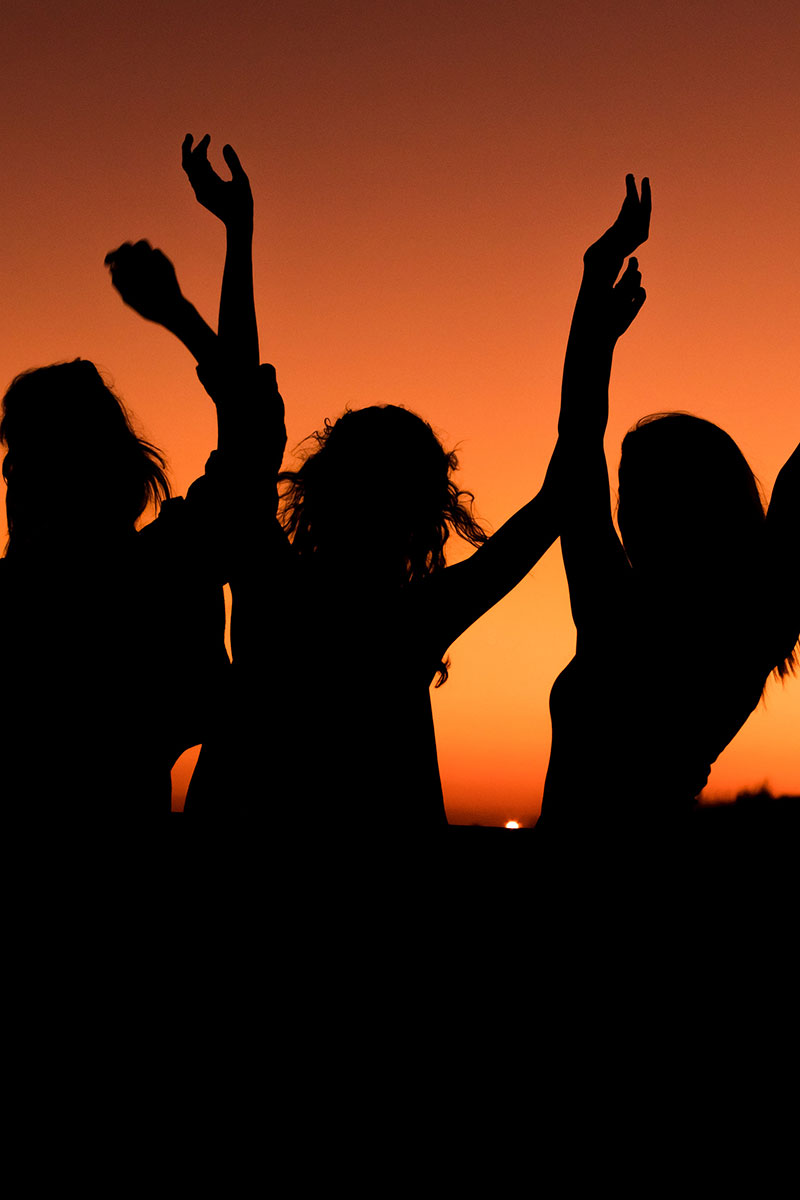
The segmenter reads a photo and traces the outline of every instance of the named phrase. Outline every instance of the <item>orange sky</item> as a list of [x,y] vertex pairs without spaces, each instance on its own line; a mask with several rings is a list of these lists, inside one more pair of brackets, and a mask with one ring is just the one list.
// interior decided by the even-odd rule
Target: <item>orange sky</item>
[[[151,439],[167,451],[178,493],[199,473],[214,439],[214,415],[183,348],[124,308],[107,281],[102,256],[120,241],[146,237],[172,257],[186,293],[215,321],[223,248],[222,228],[196,204],[179,166],[182,136],[210,132],[215,164],[226,139],[236,146],[256,195],[256,286],[263,355],[275,363],[285,401],[290,448],[347,404],[402,403],[422,413],[461,454],[463,484],[475,492],[480,515],[495,528],[538,490],[555,436],[561,363],[584,249],[618,212],[626,170],[650,175],[655,197],[651,240],[639,255],[649,301],[617,352],[607,446],[614,470],[623,433],[644,412],[680,407],[715,420],[735,436],[769,494],[778,469],[800,437],[797,397],[799,234],[796,149],[800,15],[784,0],[648,3],[535,0],[323,0],[139,3],[127,10],[97,2],[4,0],[2,73],[4,278],[0,370],[4,387],[19,370],[81,355],[103,366]],[[559,551],[556,546],[517,590],[453,646],[451,680],[432,694],[447,811],[453,821],[532,819],[538,811],[549,746],[548,690],[575,647]],[[770,686],[766,703],[714,767],[708,792],[722,795],[767,781],[775,791],[800,793],[800,682]],[[95,500],[77,484],[71,521]]]

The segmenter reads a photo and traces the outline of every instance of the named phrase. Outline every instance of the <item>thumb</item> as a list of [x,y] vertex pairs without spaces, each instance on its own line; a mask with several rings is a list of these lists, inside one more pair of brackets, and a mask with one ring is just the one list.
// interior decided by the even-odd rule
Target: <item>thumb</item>
[[233,179],[239,181],[247,181],[247,176],[236,152],[230,144],[226,144],[223,148],[223,157],[231,172]]

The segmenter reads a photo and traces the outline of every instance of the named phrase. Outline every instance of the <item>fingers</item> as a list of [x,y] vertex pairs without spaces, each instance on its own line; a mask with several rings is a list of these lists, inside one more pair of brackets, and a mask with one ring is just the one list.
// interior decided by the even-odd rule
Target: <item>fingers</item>
[[641,294],[645,294],[642,285],[642,275],[638,265],[638,260],[632,256],[629,260],[626,269],[614,290],[619,291],[622,296],[633,301]]
[[164,257],[161,251],[155,250],[147,240],[142,239],[134,243],[127,242],[122,244],[114,250],[108,252],[104,260],[104,265],[109,265],[114,262],[125,258],[130,259],[133,254],[142,259],[145,253],[152,253],[160,255]]
[[649,227],[652,210],[652,202],[651,189],[649,177],[643,177],[641,183],[641,198],[637,194],[634,175],[626,176],[627,199],[631,199],[638,210],[641,227],[641,241],[647,240],[649,232]]
[[620,281],[621,284],[625,284],[629,288],[635,286],[641,283],[641,273],[638,268],[638,259],[632,255],[628,261],[626,269]]
[[120,255],[125,253],[126,249],[131,246],[131,243],[124,243],[115,249],[108,252],[104,259],[104,265],[109,266],[113,264],[118,259]]
[[139,256],[137,249],[142,243],[133,244],[127,241],[115,249],[107,253],[103,263],[109,268],[112,285],[121,293],[126,291],[131,273],[131,266],[135,267],[136,261]]
[[[625,178],[626,190],[626,200],[632,201],[638,206],[640,202],[640,198],[635,181],[635,177],[632,173],[628,173]],[[646,203],[649,209],[651,197],[649,177],[643,177],[641,188],[641,204]]]
[[649,227],[652,210],[652,199],[651,194],[650,181],[648,177],[643,177],[642,182],[642,194],[641,203],[643,222],[643,226],[645,230],[645,238],[649,233]]
[[641,184],[641,198],[638,192],[634,175],[630,173],[625,176],[626,192],[625,200],[623,204],[623,212],[627,209],[639,210],[644,219],[649,222],[652,209],[651,187],[649,177],[643,177]]
[[155,248],[147,241],[143,239],[135,243],[124,243],[105,256],[104,263],[110,270],[112,285],[125,288],[144,281],[157,282],[162,286],[174,276],[174,265],[160,249]]
[[644,290],[641,286],[642,276],[638,266],[638,261],[635,257],[631,257],[623,274],[614,290],[624,303],[632,302]]
[[109,266],[114,274],[114,270],[119,267],[120,264],[130,260],[131,255],[134,250],[134,245],[129,242],[125,242],[115,249],[107,253],[104,259],[104,265]]
[[[210,164],[208,160],[208,149],[211,139],[209,133],[204,136],[193,149],[193,134],[186,134],[181,146],[182,167],[189,173]],[[226,144],[222,151],[223,157],[230,170],[234,179],[247,180],[247,175],[235,150],[230,144]]]
[[231,145],[227,144],[223,148],[223,157],[231,172],[233,179],[247,181],[247,176],[241,164],[240,159]]
[[104,260],[105,265],[109,265],[113,262],[122,258],[129,257],[134,248],[134,243],[127,242],[122,244],[114,250],[108,252]]
[[181,147],[183,169],[188,173],[194,168],[195,169],[203,163],[208,161],[207,155],[210,138],[209,133],[204,136],[193,149],[193,135],[186,134]]
[[612,291],[617,302],[617,336],[621,336],[630,326],[638,314],[646,300],[646,293],[641,284],[642,277],[638,265],[638,260],[632,256],[629,260],[626,268],[621,278]]

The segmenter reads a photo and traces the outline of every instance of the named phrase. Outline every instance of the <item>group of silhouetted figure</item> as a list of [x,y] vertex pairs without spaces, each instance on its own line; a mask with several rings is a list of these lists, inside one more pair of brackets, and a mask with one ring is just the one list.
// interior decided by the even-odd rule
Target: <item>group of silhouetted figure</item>
[[[473,514],[472,497],[454,482],[458,463],[424,419],[404,407],[381,404],[348,411],[313,434],[298,470],[281,470],[287,435],[275,371],[260,360],[253,288],[253,197],[247,176],[231,146],[222,151],[232,178],[222,179],[208,161],[209,139],[185,137],[181,156],[195,195],[226,227],[226,253],[216,334],[183,295],[170,260],[147,242],[126,243],[106,256],[113,284],[127,305],[178,336],[196,360],[198,376],[217,409],[218,445],[183,499],[171,496],[162,452],[138,435],[131,417],[92,363],[79,359],[18,374],[4,396],[0,426],[10,540],[0,564],[0,608],[4,631],[1,777],[7,812],[171,811],[171,769],[185,749],[201,745],[184,811],[252,814],[277,825],[294,821],[360,832],[446,825],[429,689],[447,681],[450,644],[522,580],[559,537],[577,634],[576,653],[551,690],[552,745],[537,836],[552,847],[616,845],[671,836],[684,830],[714,763],[759,703],[769,677],[794,670],[800,632],[800,445],[778,475],[767,510],[754,474],[734,441],[715,424],[684,412],[661,413],[641,419],[622,441],[616,532],[604,445],[613,351],[646,300],[634,251],[649,237],[650,182],[627,176],[625,200],[614,223],[588,250],[566,350],[557,440],[539,493],[490,537]],[[469,558],[447,567],[445,550],[452,532],[475,547]],[[224,584],[231,588],[230,658],[225,645]],[[156,519],[138,527],[151,505]]]

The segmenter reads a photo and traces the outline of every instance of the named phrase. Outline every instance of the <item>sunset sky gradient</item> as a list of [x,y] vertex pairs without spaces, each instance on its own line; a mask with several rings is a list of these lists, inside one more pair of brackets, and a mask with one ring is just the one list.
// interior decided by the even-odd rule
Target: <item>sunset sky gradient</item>
[[[769,496],[778,470],[800,438],[797,379],[800,239],[797,142],[800,9],[781,0],[647,3],[583,0],[361,0],[229,0],[224,4],[142,1],[128,8],[99,2],[4,0],[2,18],[4,288],[0,356],[3,388],[21,370],[79,356],[96,361],[136,415],[143,433],[167,452],[176,493],[184,492],[215,443],[214,415],[184,348],[125,308],[110,286],[102,258],[120,242],[145,237],[174,260],[184,291],[215,325],[224,247],[222,227],[197,205],[179,165],[182,137],[211,133],[211,159],[221,171],[223,142],[234,144],[251,178],[256,200],[256,293],[263,359],[274,362],[287,409],[288,452],[347,405],[402,403],[429,419],[448,447],[459,447],[462,485],[475,492],[478,514],[494,529],[538,491],[555,439],[562,360],[584,250],[619,211],[626,172],[651,176],[654,200],[651,239],[639,253],[648,304],[617,350],[607,444],[614,485],[621,437],[640,415],[677,407],[717,421],[738,441]],[[453,645],[451,680],[432,694],[444,793],[451,821],[532,822],[538,812],[549,747],[548,691],[575,648],[564,574],[557,544],[522,585]],[[763,705],[711,772],[710,796],[768,783],[775,792],[800,793],[800,679],[770,686]],[[64,518],[80,529],[81,513],[96,504],[75,443],[75,492],[65,499]],[[658,670],[658,630],[654,630],[652,668]],[[178,804],[187,771],[176,771]]]

